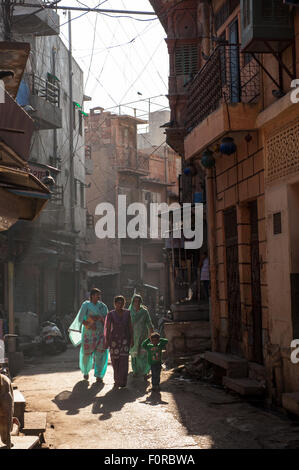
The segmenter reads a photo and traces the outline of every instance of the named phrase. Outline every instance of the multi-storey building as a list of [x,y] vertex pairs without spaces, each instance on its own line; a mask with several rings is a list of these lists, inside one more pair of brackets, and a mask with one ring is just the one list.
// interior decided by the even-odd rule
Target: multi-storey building
[[[126,115],[118,115],[108,112],[104,112],[102,108],[93,108],[86,120],[86,148],[87,154],[93,163],[93,176],[88,176],[87,203],[91,224],[91,229],[94,233],[94,219],[97,205],[102,202],[111,203],[118,214],[118,195],[127,196],[127,205],[136,202],[141,202],[147,205],[149,215],[149,203],[169,202],[169,196],[176,197],[175,189],[177,176],[176,172],[178,167],[177,158],[169,148],[167,154],[165,145],[160,150],[154,141],[138,151],[137,138],[139,142],[144,139],[149,140],[149,134],[137,135],[137,126],[145,121]],[[127,237],[118,239],[116,231],[116,239],[98,239],[94,237],[94,243],[90,245],[90,258],[95,262],[100,262],[99,267],[88,273],[90,286],[96,284],[102,286],[107,304],[112,305],[113,297],[117,292],[121,292],[130,297],[136,287],[139,291],[144,284],[150,285],[148,299],[154,306],[159,295],[165,295],[165,274],[163,256],[164,240],[159,237],[155,239],[150,239],[150,233],[148,228],[148,238],[133,240]],[[132,218],[128,215],[127,222]],[[159,134],[163,134],[159,128]]]
[[299,390],[298,367],[291,362],[291,342],[298,334],[298,276],[296,246],[298,234],[296,220],[298,173],[298,134],[299,110],[293,87],[299,74],[298,40],[299,36],[299,10],[295,2],[278,0],[261,1],[205,0],[180,2],[152,0],[152,4],[166,31],[170,57],[169,97],[172,115],[167,132],[167,140],[172,147],[179,150],[191,167],[200,163],[206,170],[206,183],[211,284],[213,347],[214,353],[206,355],[210,361],[227,369],[232,354],[241,374],[238,378],[227,377],[223,379],[225,385],[244,394],[260,392],[265,383],[268,398],[298,411],[297,396],[288,394]]
[[[42,181],[50,181],[51,199],[40,218],[33,223],[22,222],[15,225],[8,233],[13,245],[12,249],[15,253],[14,308],[16,312],[32,311],[45,318],[57,313],[63,315],[74,311],[86,296],[86,287],[84,279],[84,270],[88,263],[85,259],[86,210],[85,205],[85,165],[83,111],[84,98],[83,89],[83,73],[59,36],[59,16],[55,11],[41,8],[40,2],[35,2],[40,8],[33,10],[27,7],[15,6],[10,27],[10,33],[12,41],[25,42],[30,45],[30,53],[16,99],[17,103],[29,114],[34,124],[34,132],[31,142],[28,164],[32,174]],[[8,29],[7,24],[2,30],[7,37]]]
[[19,220],[32,221],[38,216],[50,197],[50,193],[47,187],[31,174],[27,162],[30,150],[30,142],[34,127],[32,119],[15,101],[21,78],[27,61],[30,48],[27,43],[18,43],[0,42],[0,72],[2,81],[0,87],[1,98],[0,104],[0,233],[0,339],[5,332],[14,333],[14,315],[13,286],[15,263],[15,253],[12,239],[9,235],[9,229],[15,225]]

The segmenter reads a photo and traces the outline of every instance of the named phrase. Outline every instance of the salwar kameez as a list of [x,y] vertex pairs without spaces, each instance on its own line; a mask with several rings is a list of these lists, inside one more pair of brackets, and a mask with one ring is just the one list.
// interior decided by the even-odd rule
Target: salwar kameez
[[134,346],[130,350],[131,360],[131,364],[133,372],[135,376],[144,376],[148,374],[151,367],[148,361],[147,353],[141,346],[144,340],[148,339],[150,332],[154,331],[151,319],[148,311],[146,307],[141,304],[139,311],[135,311],[133,304],[135,296],[133,297],[129,308],[131,315],[131,319],[133,328],[134,336]]
[[104,303],[98,302],[95,304],[89,301],[85,301],[82,305],[75,320],[69,329],[69,334],[71,341],[74,346],[81,344],[79,359],[79,366],[84,376],[87,376],[94,366],[94,376],[102,380],[106,372],[108,363],[108,351],[104,346],[104,324],[108,309]]
[[127,384],[129,351],[132,338],[132,328],[129,310],[124,310],[120,316],[116,310],[114,310],[108,313],[105,323],[105,346],[109,347],[112,366],[114,371],[114,381],[116,387],[125,387]]

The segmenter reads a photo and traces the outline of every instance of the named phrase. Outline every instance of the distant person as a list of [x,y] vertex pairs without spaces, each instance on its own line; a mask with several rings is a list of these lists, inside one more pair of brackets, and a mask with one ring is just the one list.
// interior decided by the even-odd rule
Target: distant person
[[79,361],[79,365],[85,380],[89,380],[89,373],[94,365],[94,372],[97,382],[103,382],[103,378],[106,372],[108,363],[108,351],[104,346],[104,325],[106,316],[108,312],[108,308],[104,303],[100,301],[101,291],[94,287],[90,292],[90,301],[83,302],[76,318],[69,329],[69,336],[72,343],[75,346],[81,345]]
[[115,309],[109,312],[105,321],[105,347],[110,349],[110,355],[114,373],[114,388],[124,388],[127,384],[129,361],[129,350],[134,346],[133,335],[133,329],[132,327],[130,311],[125,308],[126,299],[122,296],[115,296],[114,303]]
[[152,391],[160,390],[160,378],[162,366],[162,352],[166,347],[168,340],[164,338],[161,338],[159,332],[153,332],[148,340],[147,338],[142,344],[142,347],[147,350],[148,356],[148,361],[151,365],[152,379]]
[[208,252],[204,251],[202,259],[200,265],[200,280],[203,286],[206,301],[207,300],[209,299],[210,277],[209,268],[209,263]]
[[148,357],[146,352],[141,346],[144,340],[148,338],[153,331],[153,326],[147,307],[143,303],[142,297],[138,294],[134,294],[129,307],[134,335],[134,346],[130,350],[132,368],[134,377],[142,376],[146,380],[150,369],[150,365],[148,361]]

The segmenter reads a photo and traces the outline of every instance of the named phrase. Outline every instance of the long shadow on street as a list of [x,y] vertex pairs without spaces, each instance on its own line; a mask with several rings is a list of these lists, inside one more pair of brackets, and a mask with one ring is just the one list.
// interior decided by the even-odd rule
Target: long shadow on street
[[67,415],[74,415],[78,414],[80,409],[85,408],[95,402],[96,396],[103,388],[104,384],[99,383],[95,383],[89,388],[88,381],[80,380],[74,387],[72,391],[64,391],[60,393],[52,400],[57,406],[61,410],[67,410]]
[[130,402],[134,402],[140,397],[145,395],[148,383],[139,381],[135,383],[135,388],[130,388],[131,382],[130,376],[128,382],[128,388],[120,389],[113,389],[107,392],[106,395],[98,397],[95,400],[92,409],[92,414],[100,414],[99,420],[107,420],[111,418],[113,413],[121,410],[124,406],[126,404]]

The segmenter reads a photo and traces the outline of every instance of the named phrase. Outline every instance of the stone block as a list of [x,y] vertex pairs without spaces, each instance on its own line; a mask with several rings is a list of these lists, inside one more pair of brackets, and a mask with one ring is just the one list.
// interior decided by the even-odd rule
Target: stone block
[[297,416],[299,416],[299,392],[296,392],[292,393],[283,393],[282,396],[282,402],[283,408],[284,408],[288,411]]
[[242,163],[242,167],[243,179],[246,179],[252,176],[253,174],[253,158],[251,157],[249,157]]
[[230,207],[236,204],[237,200],[237,197],[236,186],[233,186],[233,187],[226,190],[224,195],[225,199],[224,203],[226,208]]
[[264,169],[264,162],[263,153],[264,152],[260,151],[258,153],[253,156],[253,167],[254,173],[257,173]]
[[213,364],[226,370],[228,377],[238,378],[247,376],[248,369],[248,365],[247,360],[238,357],[230,354],[225,354],[217,352],[213,352],[207,351],[205,354],[205,360]]
[[223,377],[223,385],[227,388],[236,392],[244,396],[259,396],[264,393],[264,389],[259,382],[253,379],[245,378],[239,378]]
[[257,174],[248,179],[248,196],[249,198],[253,198],[257,197],[260,193],[260,187],[259,182],[260,182],[259,178],[259,174]]
[[248,198],[248,180],[246,180],[239,183],[239,198],[241,202],[246,201]]

